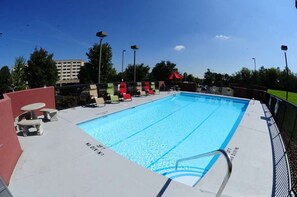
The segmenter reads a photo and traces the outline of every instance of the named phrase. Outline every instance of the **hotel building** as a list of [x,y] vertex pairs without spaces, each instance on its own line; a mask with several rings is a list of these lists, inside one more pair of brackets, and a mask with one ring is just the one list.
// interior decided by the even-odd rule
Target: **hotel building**
[[58,79],[57,84],[74,83],[79,83],[78,74],[79,73],[82,66],[84,66],[84,61],[80,60],[55,60],[58,73]]

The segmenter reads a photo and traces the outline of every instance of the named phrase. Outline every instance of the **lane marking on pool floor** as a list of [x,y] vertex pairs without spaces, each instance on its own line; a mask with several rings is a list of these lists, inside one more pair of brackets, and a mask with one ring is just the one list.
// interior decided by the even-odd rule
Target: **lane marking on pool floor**
[[173,112],[166,116],[161,119],[160,119],[157,121],[138,131],[127,137],[109,146],[108,147],[110,148],[117,145],[126,140],[140,133],[149,128],[165,119],[179,111],[187,107],[192,104],[193,104],[195,103],[190,103],[186,105]]
[[196,127],[187,135],[175,145],[171,148],[165,153],[160,157],[149,165],[149,166],[146,167],[149,168],[155,164],[165,156],[170,153],[170,152],[181,144],[190,136],[207,120],[223,105],[221,105],[219,106],[212,112],[200,123],[199,123],[197,127]]

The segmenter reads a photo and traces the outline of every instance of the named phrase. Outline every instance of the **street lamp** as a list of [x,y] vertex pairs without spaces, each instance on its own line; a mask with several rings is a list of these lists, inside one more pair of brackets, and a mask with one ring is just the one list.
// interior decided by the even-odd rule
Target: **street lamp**
[[286,70],[286,102],[288,99],[288,70],[287,59],[286,52],[288,49],[289,48],[285,45],[281,45],[281,50],[284,51],[285,58]]
[[256,58],[252,58],[254,61],[254,69],[256,73]]
[[126,51],[127,50],[123,50],[122,53],[122,83],[123,81],[123,73],[124,59],[124,54]]
[[136,81],[136,50],[140,48],[136,45],[132,45],[131,48],[132,49],[134,50],[134,84]]
[[102,42],[103,38],[107,36],[108,35],[107,32],[99,31],[101,32],[97,32],[96,35],[96,36],[100,38],[100,44],[99,59],[99,65],[98,78],[98,82],[100,85],[100,78],[101,66],[101,62],[102,46]]

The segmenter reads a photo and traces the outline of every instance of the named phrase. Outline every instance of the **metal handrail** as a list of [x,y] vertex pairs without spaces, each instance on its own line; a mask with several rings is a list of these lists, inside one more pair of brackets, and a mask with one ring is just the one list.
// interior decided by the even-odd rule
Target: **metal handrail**
[[222,193],[231,175],[232,169],[232,163],[230,157],[226,151],[221,149],[220,149],[213,151],[190,157],[177,160],[175,170],[177,170],[178,166],[179,163],[184,161],[196,159],[204,157],[211,156],[218,154],[222,154],[225,158],[227,163],[227,172],[223,181],[216,195],[216,197],[219,197]]

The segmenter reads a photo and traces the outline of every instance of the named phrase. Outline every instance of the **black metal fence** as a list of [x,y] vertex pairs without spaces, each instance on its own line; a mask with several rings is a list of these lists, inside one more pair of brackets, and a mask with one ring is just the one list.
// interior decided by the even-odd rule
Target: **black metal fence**
[[271,113],[280,132],[286,151],[284,156],[287,156],[289,162],[291,179],[291,187],[289,192],[284,196],[291,196],[293,193],[296,197],[297,185],[297,106],[294,105],[286,101],[269,94],[267,94],[265,102],[269,109]]
[[[77,84],[79,85],[55,86],[56,94],[56,109],[60,110],[80,106],[89,104],[91,103],[91,99],[89,94],[90,84]],[[186,83],[166,81],[155,81],[155,87],[161,91],[167,91],[174,87],[178,86],[180,90],[184,91],[188,91],[197,92],[197,83]],[[137,89],[137,83],[131,82],[125,82],[127,86],[127,92],[132,95],[136,95]],[[98,92],[98,97],[103,97],[106,93],[107,87],[107,83],[99,83],[101,84],[96,84]],[[119,95],[119,86],[120,82],[113,82],[115,94]],[[144,88],[144,82],[140,82],[142,83],[142,88]]]
[[[90,88],[90,84],[78,84],[80,85],[57,86],[55,87],[56,93],[56,108],[59,110],[90,104],[92,102],[91,99],[89,92]],[[107,83],[99,83],[101,84],[96,84],[98,92],[98,96],[100,97],[104,97],[106,93],[107,89]],[[126,82],[127,88],[127,92],[131,94],[132,95],[136,95],[137,88],[137,83],[131,82]],[[119,96],[119,82],[115,82],[114,84],[113,82],[115,94]],[[155,82],[155,86],[157,87],[159,86],[159,82]],[[160,89],[161,91],[166,89]],[[143,88],[143,83],[142,86]]]
[[[59,87],[58,85],[55,89],[56,91],[56,107],[58,110],[70,108],[89,104],[92,102],[91,99],[89,92],[90,88],[90,84],[81,84],[77,85],[73,85],[63,86]],[[98,96],[103,98],[105,94],[107,89],[107,85],[106,83],[102,84],[97,84]],[[127,91],[132,94],[134,94],[136,90],[136,84],[132,83],[126,83],[127,85]],[[115,94],[119,94],[118,90],[117,86],[118,87],[119,83],[113,83],[114,85]]]

